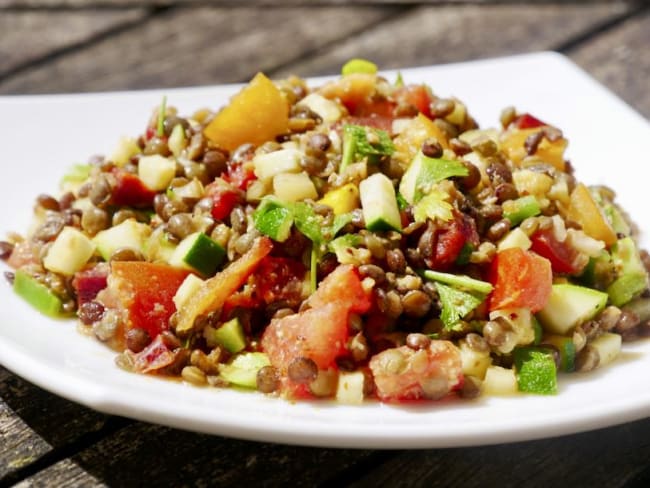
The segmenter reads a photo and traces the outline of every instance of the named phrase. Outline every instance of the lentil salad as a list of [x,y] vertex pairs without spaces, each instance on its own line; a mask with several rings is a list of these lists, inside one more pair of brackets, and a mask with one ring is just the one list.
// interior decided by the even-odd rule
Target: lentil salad
[[[60,298],[58,313],[75,311],[95,336],[124,351],[118,358],[122,367],[141,372],[182,376],[188,383],[248,386],[293,397],[322,396],[349,402],[374,395],[385,401],[442,397],[454,390],[463,395],[527,388],[527,371],[549,379],[548,370],[585,370],[610,361],[613,335],[628,338],[644,333],[645,272],[622,258],[633,234],[607,188],[588,189],[576,182],[562,155],[566,141],[558,130],[530,116],[506,111],[502,131],[479,131],[459,100],[439,100],[425,87],[396,86],[372,73],[353,72],[326,86],[311,91],[297,78],[271,84],[256,79],[222,112],[182,118],[161,103],[140,140],[125,141],[112,156],[92,163],[86,176],[68,177],[63,198],[39,197],[37,211],[42,219],[25,241],[3,244],[13,265],[24,255],[40,256],[17,266],[14,285],[33,277]],[[286,120],[259,140],[230,140],[210,131],[259,84],[273,94],[272,84],[288,107]],[[562,291],[585,294],[598,312],[563,324],[549,314],[548,302],[562,300]],[[56,257],[57,244],[79,238],[74,229],[91,241],[92,254],[73,274]],[[513,279],[509,270],[529,269],[523,289],[541,291],[533,296],[507,286]],[[168,287],[151,298],[137,277],[145,274]],[[595,206],[604,219],[601,226],[580,217]],[[383,206],[390,192],[384,182],[389,180],[394,206]],[[193,155],[192,142],[204,145]],[[548,384],[535,392],[551,392]],[[273,125],[257,121],[253,127]]]

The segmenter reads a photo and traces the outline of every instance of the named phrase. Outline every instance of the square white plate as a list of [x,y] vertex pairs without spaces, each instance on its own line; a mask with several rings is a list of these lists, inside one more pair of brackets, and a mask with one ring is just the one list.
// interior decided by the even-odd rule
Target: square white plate
[[[535,439],[607,426],[650,415],[650,341],[624,345],[624,352],[614,365],[593,373],[561,376],[558,396],[522,396],[400,406],[373,403],[358,407],[321,403],[291,403],[254,393],[192,387],[185,384],[123,372],[113,364],[114,353],[96,341],[77,332],[74,321],[55,321],[41,316],[13,294],[5,279],[0,284],[0,363],[26,379],[50,391],[100,411],[202,432],[258,440],[323,446],[385,448],[445,447]],[[650,138],[649,123],[560,54],[539,53],[467,63],[401,70],[406,82],[427,82],[439,96],[456,96],[465,101],[482,127],[496,126],[501,109],[511,104],[561,128],[570,141],[569,154],[579,180],[592,184],[606,184],[618,191],[620,201],[643,230],[650,227],[645,197],[648,185],[641,169],[648,161],[645,145]],[[141,133],[152,110],[164,95],[183,115],[205,106],[220,107],[238,87],[221,86],[170,90],[72,95],[0,97],[0,131],[3,143],[0,189],[4,204],[0,208],[0,233],[26,230],[36,194],[55,192],[61,175],[71,164],[85,161],[93,154],[110,152],[120,136]],[[643,247],[648,247],[647,236],[642,237]],[[393,80],[394,71],[385,74]]]

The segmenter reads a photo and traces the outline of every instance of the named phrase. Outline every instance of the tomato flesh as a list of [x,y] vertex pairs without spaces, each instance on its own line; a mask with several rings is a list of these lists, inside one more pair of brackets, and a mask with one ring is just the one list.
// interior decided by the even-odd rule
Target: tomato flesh
[[397,90],[394,96],[398,103],[407,104],[413,106],[421,113],[430,118],[432,118],[430,106],[432,101],[430,94],[425,85],[407,85]]
[[457,214],[454,220],[450,221],[446,227],[436,230],[435,236],[432,247],[429,251],[429,255],[425,257],[425,262],[429,268],[439,270],[448,269],[455,263],[467,243],[473,246],[478,245],[479,239],[474,220],[463,214]]
[[309,302],[313,308],[321,307],[333,302],[341,303],[346,309],[353,313],[363,313],[369,310],[372,303],[369,294],[363,289],[358,272],[352,265],[340,265],[322,281],[316,292],[310,297]]
[[498,253],[492,263],[490,274],[490,280],[494,287],[489,300],[489,311],[507,308],[527,308],[534,313],[540,310],[546,305],[551,293],[553,275],[550,261],[534,252],[526,251],[520,248],[509,248]]
[[580,274],[584,267],[579,264],[577,260],[580,252],[570,247],[565,243],[558,241],[555,237],[552,229],[544,229],[538,231],[531,236],[531,250],[549,260],[553,271],[557,273],[574,274]]
[[207,196],[209,196],[213,201],[213,206],[211,212],[212,217],[217,220],[223,220],[230,215],[231,212],[237,203],[241,202],[242,198],[241,193],[237,189],[221,179],[217,179],[216,181],[206,186],[205,191]]
[[172,267],[168,265],[154,263],[130,261],[116,261],[111,264],[111,270],[108,280],[109,287],[119,298],[119,304],[128,311],[127,329],[134,328],[141,328],[147,331],[150,337],[154,338],[169,327],[169,318],[176,310],[173,298],[179,287],[189,273],[189,271]]
[[116,185],[112,191],[110,203],[117,206],[148,207],[152,205],[156,192],[150,189],[135,175],[122,170],[117,169],[113,171],[116,180]]
[[544,122],[528,113],[524,113],[516,118],[513,123],[516,128],[521,129],[526,129],[537,128],[548,125]]

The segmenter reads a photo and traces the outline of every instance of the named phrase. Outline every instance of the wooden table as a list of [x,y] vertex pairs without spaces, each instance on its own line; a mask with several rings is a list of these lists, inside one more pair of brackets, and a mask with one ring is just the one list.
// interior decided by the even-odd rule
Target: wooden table
[[[511,3],[491,4],[485,1],[432,3],[319,1],[316,7],[307,1],[267,2],[260,1],[218,2],[98,0],[0,0],[0,94],[71,92],[163,87],[245,81],[259,69],[274,77],[295,73],[304,76],[336,72],[344,61],[353,56],[372,58],[383,68],[434,64],[543,50],[556,50],[569,56],[645,116],[650,118],[650,9],[647,2],[529,2],[527,6]],[[196,434],[101,414],[47,393],[0,367],[0,486],[172,485],[317,485],[542,486],[554,481],[563,486],[650,486],[650,419],[593,432],[553,439],[477,448],[404,451],[319,449],[257,443]]]

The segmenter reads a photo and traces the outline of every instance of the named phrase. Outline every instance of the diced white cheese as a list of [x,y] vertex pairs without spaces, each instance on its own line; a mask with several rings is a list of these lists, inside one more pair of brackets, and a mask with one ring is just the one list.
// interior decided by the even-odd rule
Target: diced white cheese
[[49,249],[43,261],[45,268],[51,271],[66,275],[71,275],[78,271],[86,264],[93,254],[95,249],[95,244],[80,231],[73,227],[65,227],[57,237]]

